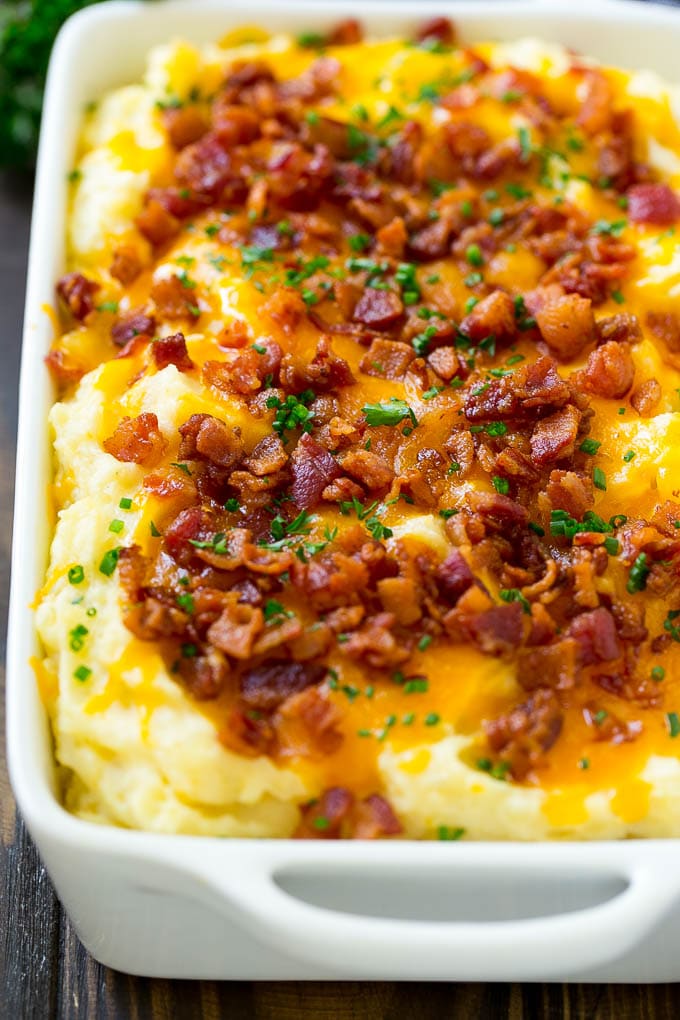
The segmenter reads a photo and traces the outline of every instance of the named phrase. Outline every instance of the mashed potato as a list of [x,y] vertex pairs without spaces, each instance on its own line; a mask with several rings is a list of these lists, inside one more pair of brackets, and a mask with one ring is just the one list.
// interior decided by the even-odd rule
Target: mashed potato
[[[657,669],[659,700],[625,701],[599,688],[599,712],[580,701],[566,707],[561,736],[537,767],[513,778],[511,761],[488,752],[484,723],[512,709],[524,698],[512,661],[469,644],[455,647],[428,632],[411,648],[407,677],[427,677],[409,691],[393,667],[385,668],[386,683],[370,683],[364,660],[344,657],[342,641],[328,654],[324,696],[335,707],[342,744],[324,753],[242,754],[223,736],[233,696],[197,701],[158,642],[141,639],[126,626],[117,550],[136,544],[145,556],[155,556],[172,513],[148,482],[149,464],[119,458],[104,448],[121,421],[154,414],[166,446],[159,467],[179,477],[179,429],[193,415],[212,415],[241,434],[249,451],[271,431],[272,410],[250,414],[244,400],[206,382],[205,365],[225,357],[224,329],[242,326],[249,346],[271,336],[290,346],[291,329],[264,305],[276,266],[270,229],[239,247],[229,224],[240,199],[206,211],[198,207],[161,246],[137,227],[149,189],[169,187],[177,154],[167,134],[168,112],[192,101],[205,106],[234,62],[264,61],[278,78],[304,77],[318,54],[285,37],[197,49],[180,40],[151,51],[145,80],[107,95],[86,118],[72,191],[68,233],[69,268],[97,285],[93,308],[82,317],[74,312],[54,350],[65,390],[51,414],[55,461],[54,500],[59,511],[48,575],[37,602],[37,624],[46,655],[37,668],[50,712],[67,808],[87,820],[155,831],[219,836],[286,837],[299,830],[301,809],[329,789],[346,785],[358,799],[379,796],[391,806],[404,836],[418,838],[533,839],[679,835],[680,827],[680,739],[675,746],[680,677],[676,648],[641,652],[644,670]],[[511,45],[480,44],[476,51],[504,80],[493,98],[471,98],[476,73],[463,51],[391,41],[329,47],[327,53],[341,68],[342,89],[322,94],[321,113],[354,126],[348,149],[362,167],[371,159],[367,125],[420,121],[429,132],[474,104],[474,122],[494,144],[511,137],[544,164],[536,188],[554,210],[568,202],[600,224],[594,236],[614,236],[637,248],[633,271],[605,295],[596,314],[674,312],[680,267],[673,227],[630,224],[602,182],[584,176],[590,140],[576,130],[565,154],[554,154],[541,140],[540,101],[519,104],[527,71],[536,76],[551,107],[567,111],[577,92],[573,57],[564,50],[527,39]],[[631,350],[636,380],[658,379],[663,389],[650,413],[638,414],[627,400],[593,395],[590,433],[603,483],[595,485],[595,510],[604,520],[621,513],[649,518],[658,504],[678,498],[680,363],[648,329]],[[467,277],[436,257],[418,273],[423,332],[447,316],[460,323],[483,294],[471,277],[485,275],[484,285],[522,293],[536,286],[538,259],[522,242],[512,241],[485,259],[483,233],[466,247]],[[392,555],[401,547],[443,560],[450,551],[453,519],[469,494],[491,486],[473,474],[457,479],[454,457],[443,493],[427,508],[393,500],[372,530]],[[679,98],[655,78],[607,71],[616,106],[633,108],[642,158],[673,187],[680,185],[680,135],[671,111]],[[186,306],[178,316],[156,299],[154,336],[184,333],[189,358],[204,374],[154,362],[130,333],[128,355],[117,359],[108,334],[118,321],[153,302],[154,285],[181,280]],[[365,352],[349,335],[337,335],[333,347],[361,377],[363,402],[405,402],[422,430],[425,416],[451,423],[436,386],[424,394],[415,381],[358,369]],[[593,723],[601,713],[636,723],[621,739],[601,740]],[[629,576],[630,564],[596,579],[594,590],[608,604]],[[323,289],[311,270],[300,285],[307,308],[323,308]],[[316,515],[312,540],[348,521],[323,509]],[[294,327],[294,341],[311,354],[318,334],[307,320]],[[646,625],[661,635],[666,604],[650,600]],[[122,251],[136,263],[134,278],[124,280],[110,268]],[[494,204],[508,179],[489,176],[484,202]],[[373,231],[355,232],[350,258],[361,259]],[[265,215],[256,188],[246,198],[251,221]],[[521,362],[535,342],[520,333],[512,350]],[[296,234],[300,212],[278,222],[279,235]],[[586,353],[573,358],[569,370],[585,369]],[[305,115],[311,128],[319,120],[316,107]],[[381,271],[358,265],[375,282]],[[487,214],[496,227],[508,213]],[[493,481],[499,494],[509,491],[501,478]],[[447,189],[435,181],[432,190],[438,199]],[[459,98],[447,106],[438,100],[449,93]],[[493,593],[499,582],[479,574]],[[445,214],[441,203],[430,222]]]

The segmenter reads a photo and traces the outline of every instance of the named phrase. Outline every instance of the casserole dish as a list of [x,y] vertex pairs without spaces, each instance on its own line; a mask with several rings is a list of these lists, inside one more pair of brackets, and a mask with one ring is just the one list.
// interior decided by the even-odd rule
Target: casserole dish
[[[148,46],[176,33],[199,43],[247,21],[299,32],[312,22],[322,28],[354,9],[330,5],[320,17],[310,4],[282,17],[275,7],[257,6],[244,17],[226,17],[217,5],[168,4],[160,11],[114,4],[78,17],[65,30],[55,52],[47,102],[28,297],[19,458],[17,519],[26,527],[16,537],[10,649],[9,762],[19,803],[86,946],[105,964],[141,973],[189,977],[294,977],[515,978],[668,979],[673,965],[650,942],[648,955],[640,953],[640,940],[652,931],[660,945],[673,945],[659,923],[673,902],[672,878],[658,882],[674,843],[523,845],[424,846],[413,844],[339,846],[161,837],[96,827],[68,816],[56,802],[45,723],[33,683],[26,683],[26,663],[32,651],[31,618],[25,608],[39,583],[47,537],[39,506],[49,458],[40,436],[51,389],[43,374],[35,384],[33,365],[47,349],[47,330],[41,323],[41,306],[51,301],[52,283],[60,274],[65,209],[54,202],[55,181],[65,178],[75,146],[77,110],[104,90],[135,76]],[[533,33],[592,53],[590,37],[614,12],[618,20],[606,47],[593,56],[635,67],[640,25],[656,52],[673,21],[672,14],[608,5],[595,15],[568,16],[557,7],[516,4],[509,13],[498,5],[456,6],[453,13],[465,39],[498,35],[494,20],[503,10],[503,38]],[[406,31],[416,20],[404,6],[387,24],[379,6],[360,10],[368,32]],[[125,66],[108,54],[113,31],[128,36],[134,27],[134,46],[126,48]],[[628,950],[651,969],[633,971],[625,956]],[[673,76],[669,61],[657,69]],[[418,9],[417,21],[435,11]],[[62,123],[64,109],[73,121]]]

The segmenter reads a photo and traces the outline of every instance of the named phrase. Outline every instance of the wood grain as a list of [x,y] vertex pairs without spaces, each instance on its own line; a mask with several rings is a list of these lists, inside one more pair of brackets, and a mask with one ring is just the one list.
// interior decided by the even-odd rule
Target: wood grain
[[[674,986],[643,986],[373,983],[235,982],[227,983],[145,980],[110,971],[94,962],[82,948],[59,904],[47,876],[15,810],[4,765],[4,701],[0,703],[0,800],[0,1020],[44,1018],[63,1020],[197,1020],[302,1020],[460,1020],[675,1020],[680,1014],[680,991]],[[0,180],[0,349],[3,355],[0,376],[0,611],[6,620],[8,592],[18,364],[30,206],[30,181]],[[5,628],[2,624],[2,658],[4,663]],[[4,667],[0,676],[4,690]]]

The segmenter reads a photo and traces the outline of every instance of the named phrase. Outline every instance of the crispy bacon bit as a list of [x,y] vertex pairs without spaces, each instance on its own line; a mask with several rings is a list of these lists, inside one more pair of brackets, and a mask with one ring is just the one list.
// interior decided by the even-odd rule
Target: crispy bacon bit
[[641,383],[632,393],[630,399],[631,404],[641,417],[651,417],[655,412],[662,398],[662,389],[660,384],[654,377]]
[[613,342],[622,343],[636,343],[643,339],[641,328],[637,316],[629,314],[617,314],[597,321],[596,325],[599,339],[599,343]]
[[551,349],[561,360],[568,361],[573,359],[587,346],[596,340],[595,321],[590,300],[577,294],[569,294],[550,303],[536,313],[536,319],[543,339]]
[[507,655],[515,651],[523,641],[524,633],[522,608],[518,602],[514,602],[507,605],[495,606],[472,617],[467,623],[472,640],[476,642],[485,654],[496,656]]
[[94,310],[94,294],[100,289],[98,284],[79,273],[70,273],[60,279],[56,289],[59,297],[75,320],[82,321]]
[[208,125],[202,112],[195,106],[184,106],[175,108],[171,107],[163,110],[163,121],[171,144],[174,148],[179,150],[196,141],[204,135],[208,129]]
[[[391,256],[395,258],[402,258],[408,241],[408,234],[402,217],[395,217],[390,223],[378,230],[376,235],[377,247],[380,252]],[[395,154],[394,149],[392,149],[392,155],[393,161]]]
[[455,605],[459,598],[474,582],[474,576],[466,560],[458,550],[453,550],[437,568],[435,574],[435,579],[440,593],[449,604]]
[[468,502],[472,510],[482,518],[486,524],[496,525],[500,529],[505,530],[525,525],[529,516],[527,509],[507,496],[497,493],[472,492],[467,495]]
[[677,195],[666,183],[641,183],[633,186],[627,191],[628,205],[628,215],[631,222],[665,226],[675,223],[680,217],[680,200]]
[[552,415],[538,422],[534,428],[531,437],[531,453],[533,461],[537,464],[542,466],[559,460],[569,456],[573,453],[581,419],[581,414],[574,405],[569,404]]
[[416,41],[423,43],[429,41],[438,42],[447,46],[454,46],[456,39],[455,29],[452,22],[447,17],[439,16],[431,19],[424,23],[418,30],[416,34]]
[[635,371],[634,362],[628,346],[609,341],[589,354],[585,370],[575,373],[574,381],[588,391],[604,398],[615,399],[624,397],[632,387]]
[[169,241],[178,234],[180,227],[180,221],[168,211],[164,207],[157,199],[150,199],[134,222],[141,234],[155,246],[159,246]]
[[612,86],[602,71],[598,69],[588,69],[584,75],[584,86],[585,92],[581,108],[577,117],[577,124],[590,136],[596,135],[609,127],[614,105],[614,100]]
[[571,623],[566,633],[576,641],[578,659],[581,665],[591,665],[595,663],[606,662],[619,658],[622,650],[617,633],[616,624],[612,613],[604,607],[600,607],[592,611],[579,614]]
[[442,347],[436,349],[429,354],[427,358],[427,363],[432,370],[442,379],[446,382],[449,382],[461,372],[461,365],[456,350],[451,347]]
[[402,379],[415,357],[415,352],[410,345],[381,338],[375,338],[372,342],[371,347],[360,363],[360,370],[368,375],[394,380]]
[[571,399],[571,391],[568,385],[557,373],[555,361],[547,357],[540,357],[536,362],[528,366],[523,365],[513,374],[492,382],[485,388],[468,392],[465,402],[465,414],[468,420],[475,422],[493,421],[499,419],[533,420],[564,406]]
[[350,45],[362,42],[363,38],[363,32],[361,24],[355,18],[348,18],[337,24],[326,36],[326,45]]
[[210,627],[207,633],[207,637],[211,644],[226,654],[239,660],[248,660],[251,656],[254,643],[264,627],[263,613],[261,609],[245,604],[227,605],[220,616]]
[[167,448],[167,443],[159,428],[158,417],[153,413],[145,412],[134,418],[124,417],[116,428],[112,436],[104,440],[103,446],[106,451],[121,462],[132,462],[149,467],[153,466],[161,459]]
[[514,305],[512,298],[506,293],[500,290],[496,290],[478,302],[470,313],[463,320],[460,327],[461,331],[476,343],[489,336],[494,336],[497,341],[502,341],[512,338],[516,331],[516,325]]
[[312,685],[297,693],[291,694],[282,704],[274,717],[278,739],[285,753],[312,756],[322,756],[334,753],[342,743],[343,737],[337,728],[341,715],[340,710],[328,698],[323,690],[317,685]]
[[572,688],[576,680],[578,664],[578,644],[573,638],[567,637],[549,645],[522,649],[518,652],[517,665],[517,674],[520,685],[527,690],[535,690],[539,688],[566,689]]
[[256,446],[251,453],[245,460],[243,465],[245,469],[260,477],[274,474],[282,469],[288,461],[288,457],[281,440],[277,435],[272,434],[264,437]]
[[196,319],[200,312],[197,305],[196,289],[188,286],[177,274],[154,280],[151,288],[150,295],[160,316],[172,320],[184,318]]
[[240,427],[236,426],[229,426],[218,418],[207,414],[193,414],[179,429],[181,440],[178,454],[179,460],[203,460],[208,461],[225,470],[233,469],[240,461],[243,455],[243,446]]
[[219,733],[219,740],[226,748],[246,757],[257,757],[272,752],[274,745],[274,729],[268,720],[263,718],[256,718],[253,714],[234,709],[230,714],[225,726]]
[[343,652],[351,658],[365,661],[367,665],[377,668],[389,668],[397,667],[406,661],[410,656],[409,650],[398,643],[391,629],[395,621],[394,615],[387,613],[381,613],[367,619],[362,626],[351,634],[348,641],[342,645]]
[[655,338],[663,342],[673,354],[680,352],[680,317],[675,313],[671,312],[663,313],[651,312],[647,314],[646,321],[647,326]]
[[114,343],[121,348],[137,337],[141,336],[150,338],[154,334],[156,327],[155,317],[141,310],[136,310],[119,317],[114,323],[111,329],[111,336]]
[[293,478],[291,493],[295,505],[302,510],[307,510],[317,505],[325,488],[341,476],[342,471],[335,458],[309,435],[303,432],[291,457],[291,469]]
[[270,712],[276,709],[290,696],[321,683],[327,672],[325,666],[309,663],[281,661],[266,664],[247,671],[241,678],[240,687],[242,700],[249,708],[264,712]]
[[551,690],[539,689],[525,702],[519,705],[507,714],[484,724],[490,748],[501,755],[503,761],[509,763],[512,776],[520,781],[555,743],[561,732],[563,721],[563,713],[556,697]]
[[403,315],[404,307],[401,299],[394,291],[382,290],[367,288],[363,293],[354,309],[353,320],[379,330],[387,329],[398,321]]
[[281,361],[281,384],[289,389],[299,391],[311,387],[317,392],[323,392],[350,385],[356,381],[347,362],[335,354],[328,337],[322,337],[318,342],[314,358],[310,361],[297,358],[291,354],[284,355]]
[[581,520],[587,509],[591,508],[594,502],[591,482],[587,481],[573,471],[559,470],[553,470],[550,475],[546,490],[546,492],[551,508],[564,510],[575,519]]
[[131,284],[139,275],[143,267],[142,259],[134,246],[130,245],[120,245],[114,250],[112,263],[109,270],[111,276],[118,280],[125,286]]
[[180,658],[179,671],[185,685],[196,700],[211,700],[219,696],[229,676],[229,666],[226,658],[217,648],[211,648],[205,655]]
[[373,794],[361,801],[356,808],[354,830],[352,835],[354,839],[375,839],[383,836],[398,835],[403,831],[402,827],[388,801],[380,795]]
[[301,817],[299,825],[294,838],[337,839],[343,835],[343,828],[347,828],[349,817],[354,805],[354,797],[348,790],[342,787],[334,787],[324,791],[320,798],[301,808]]
[[231,157],[220,138],[211,132],[198,141],[184,148],[178,157],[175,168],[175,177],[179,184],[192,191],[218,199],[234,175]]
[[153,341],[152,350],[153,357],[157,368],[161,370],[171,364],[175,366],[179,372],[187,372],[192,370],[195,366],[188,353],[185,338],[182,332]]
[[394,474],[392,467],[379,454],[363,449],[353,449],[342,455],[340,462],[341,470],[365,486],[369,492],[385,489],[391,484]]

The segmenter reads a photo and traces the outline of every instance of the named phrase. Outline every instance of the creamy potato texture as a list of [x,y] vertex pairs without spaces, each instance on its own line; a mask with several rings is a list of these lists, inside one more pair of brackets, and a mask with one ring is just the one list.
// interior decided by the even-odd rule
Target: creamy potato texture
[[[118,572],[110,551],[136,543],[145,555],[155,555],[168,517],[167,502],[144,485],[149,467],[117,459],[102,446],[123,418],[153,413],[167,445],[161,467],[178,461],[179,427],[195,414],[209,414],[240,430],[249,449],[270,432],[273,412],[254,418],[241,400],[214,389],[198,372],[151,366],[143,348],[117,359],[109,335],[117,315],[144,305],[154,280],[180,276],[192,308],[182,328],[195,367],[221,357],[220,339],[226,322],[244,324],[250,341],[284,335],[265,309],[267,278],[278,272],[262,242],[249,262],[236,245],[216,236],[229,222],[230,209],[197,211],[163,247],[153,246],[134,225],[149,188],[168,186],[176,156],[165,131],[164,112],[196,94],[212,96],[235,61],[263,60],[282,79],[304,73],[318,55],[289,38],[246,32],[201,50],[179,40],[151,51],[144,80],[107,94],[86,115],[72,180],[68,229],[68,268],[97,283],[94,314],[71,324],[55,344],[67,369],[64,392],[50,414],[55,464],[53,498],[57,519],[47,578],[37,600],[37,624],[46,654],[35,668],[51,717],[66,806],[85,820],[155,831],[219,836],[286,837],[296,832],[302,806],[330,787],[347,785],[360,797],[378,793],[390,803],[407,838],[535,839],[664,836],[680,834],[680,738],[675,739],[680,709],[680,659],[675,645],[659,656],[643,651],[640,670],[662,672],[660,704],[640,710],[603,689],[598,711],[643,721],[641,734],[618,743],[599,740],[582,704],[574,703],[541,769],[516,782],[488,762],[483,723],[521,701],[515,671],[503,656],[484,655],[475,645],[420,641],[408,661],[408,676],[427,677],[427,694],[395,682],[369,683],[361,663],[342,656],[342,643],[329,653],[325,696],[342,711],[337,726],[344,740],[330,753],[245,756],[219,740],[231,702],[229,693],[200,702],[178,680],[159,643],[138,639],[124,625]],[[658,504],[677,498],[680,474],[680,371],[647,329],[632,349],[636,380],[657,379],[663,389],[652,414],[641,417],[628,401],[591,397],[595,414],[589,431],[606,484],[595,488],[594,511],[604,519],[623,513],[650,517]],[[356,127],[411,118],[431,130],[458,114],[435,102],[441,80],[456,88],[472,80],[465,51],[422,47],[389,40],[326,48],[340,66],[340,91],[313,108]],[[599,181],[582,177],[583,141],[576,133],[566,155],[545,150],[538,191],[557,206],[567,201],[637,250],[632,270],[598,308],[596,316],[674,312],[680,295],[680,251],[674,227],[631,223]],[[637,157],[674,188],[680,188],[680,97],[653,75],[606,70],[617,105],[632,107],[637,121]],[[567,51],[529,39],[510,44],[479,43],[474,50],[492,69],[524,69],[539,77],[550,104],[568,108],[584,89]],[[450,548],[447,515],[400,502],[382,509],[387,546],[397,541],[443,558]],[[423,395],[406,381],[362,375],[358,367],[366,352],[350,335],[336,335],[332,346],[362,381],[361,402],[405,400],[418,420],[436,412],[438,392]],[[514,101],[512,82],[504,94],[478,102],[473,116],[495,142],[512,134],[531,147],[538,128]],[[495,253],[482,268],[486,283],[518,294],[536,285],[538,257],[519,241]],[[424,303],[436,277],[446,283],[451,316],[460,322],[475,290],[468,277],[478,271],[473,251],[466,274],[439,258],[418,270]],[[310,540],[323,542],[324,529],[349,527],[349,520],[325,504],[315,509]],[[131,247],[142,269],[127,285],[108,272],[120,246]],[[480,483],[473,471],[464,485],[451,476],[443,502],[455,510]],[[670,601],[650,600],[645,625],[661,635]],[[295,343],[312,357],[319,330],[306,319],[296,329]],[[597,581],[604,594],[627,582],[629,567]],[[157,313],[156,336],[178,333],[177,321]],[[520,334],[505,360],[526,356],[533,342]]]

